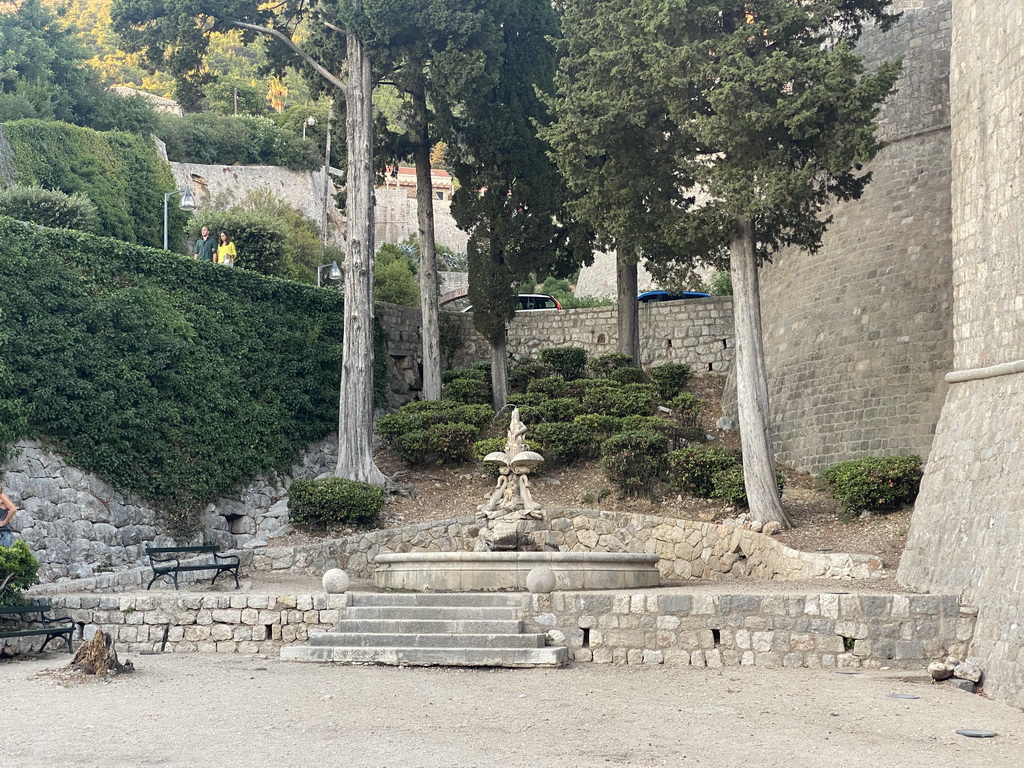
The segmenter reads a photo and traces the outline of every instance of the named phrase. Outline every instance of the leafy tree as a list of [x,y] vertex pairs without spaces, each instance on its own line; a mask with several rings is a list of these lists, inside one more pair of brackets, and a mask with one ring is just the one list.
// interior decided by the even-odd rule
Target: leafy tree
[[695,266],[694,254],[704,253],[709,260],[719,256],[698,228],[684,226],[688,209],[694,202],[692,174],[679,161],[695,152],[695,141],[671,119],[669,101],[678,95],[648,70],[650,34],[638,27],[634,4],[615,0],[576,0],[566,4],[562,23],[565,37],[559,44],[561,57],[556,78],[557,92],[551,103],[557,120],[541,134],[554,148],[556,162],[575,198],[570,204],[572,212],[596,231],[598,246],[617,251],[618,349],[639,364],[639,334],[637,288],[637,262],[641,257],[685,275]]
[[380,301],[413,307],[419,305],[420,292],[417,285],[414,263],[407,250],[395,244],[385,243],[377,251],[374,262],[375,299]]
[[507,325],[513,318],[516,307],[514,285],[531,274],[565,271],[575,268],[592,247],[588,234],[580,228],[564,205],[565,189],[537,134],[536,124],[548,122],[548,114],[537,92],[551,90],[555,55],[550,39],[558,34],[557,17],[547,0],[517,0],[509,3],[499,21],[504,44],[489,88],[482,88],[466,101],[461,118],[454,122],[455,139],[450,146],[451,160],[462,185],[453,195],[452,212],[460,227],[471,232],[468,244],[469,300],[474,307],[474,326],[490,342],[492,386],[495,408],[503,408],[507,394]]
[[0,75],[0,121],[33,118],[62,121],[99,130],[117,129],[143,133],[151,132],[156,116],[143,100],[122,98],[103,87],[94,71],[85,64],[87,55],[72,29],[63,25],[60,15],[43,6],[40,0],[22,0],[6,4],[8,11],[0,11]]
[[[600,186],[604,168],[618,161],[618,154],[605,151],[605,142],[624,136],[617,127],[596,138],[580,118],[588,115],[597,128],[620,124],[631,141],[649,148],[636,156],[638,172],[651,189],[640,197],[652,208],[661,193],[673,196],[668,241],[688,247],[679,252],[697,258],[728,245],[734,293],[738,401],[747,493],[754,519],[790,524],[775,484],[767,382],[760,325],[758,266],[785,245],[816,251],[830,220],[824,210],[832,201],[858,199],[871,177],[861,169],[879,150],[873,119],[899,74],[899,62],[887,62],[868,73],[854,47],[866,24],[876,22],[885,30],[899,17],[889,12],[891,0],[755,0],[751,2],[578,0],[570,4],[574,23],[565,25],[570,37],[559,97],[572,107],[564,136],[552,135],[562,166],[580,191],[589,175]],[[600,85],[621,77],[623,93],[641,92],[636,108],[657,96],[657,109],[628,122],[619,104],[601,93]],[[656,148],[664,148],[658,168],[642,163],[657,156]],[[582,85],[577,91],[568,92],[569,76]],[[609,219],[623,215],[621,204],[609,211]],[[566,151],[574,141],[579,150],[575,159]],[[605,120],[604,108],[612,107],[613,116]],[[664,165],[672,170],[671,177],[659,172]]]

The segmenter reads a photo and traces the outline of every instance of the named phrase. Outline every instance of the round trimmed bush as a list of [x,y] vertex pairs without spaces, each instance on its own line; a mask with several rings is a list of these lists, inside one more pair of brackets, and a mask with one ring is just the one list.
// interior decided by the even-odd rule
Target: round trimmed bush
[[19,539],[14,541],[13,546],[9,547],[0,547],[0,605],[17,605],[25,602],[21,591],[39,582],[38,575],[39,562],[31,553],[26,543]]
[[508,375],[508,386],[510,391],[519,392],[526,392],[528,386],[531,381],[553,375],[555,372],[551,365],[536,360],[526,359],[517,362],[509,366]]
[[657,399],[656,392],[654,386],[649,384],[628,384],[613,388],[596,388],[586,392],[583,398],[583,402],[586,412],[610,415],[619,417],[638,416],[647,416],[653,413]]
[[636,368],[633,359],[630,355],[616,352],[614,353],[609,353],[590,359],[588,367],[594,378],[611,378],[614,371],[626,368]]
[[527,394],[540,394],[550,398],[563,398],[567,396],[569,392],[569,385],[566,380],[559,376],[550,376],[530,381],[527,386]]

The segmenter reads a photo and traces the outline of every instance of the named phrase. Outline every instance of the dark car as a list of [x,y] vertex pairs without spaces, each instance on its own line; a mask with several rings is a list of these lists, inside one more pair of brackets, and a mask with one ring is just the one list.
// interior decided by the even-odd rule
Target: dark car
[[702,292],[694,291],[671,292],[662,290],[654,290],[641,293],[638,296],[638,302],[643,303],[658,302],[711,297],[711,294]]

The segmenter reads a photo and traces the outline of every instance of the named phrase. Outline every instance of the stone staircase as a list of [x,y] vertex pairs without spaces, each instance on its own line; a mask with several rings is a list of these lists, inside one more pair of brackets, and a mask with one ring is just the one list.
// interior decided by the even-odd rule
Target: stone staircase
[[296,661],[422,666],[536,667],[563,665],[568,657],[567,647],[546,647],[544,633],[526,632],[520,616],[521,594],[496,593],[349,593],[349,602],[335,631],[310,634],[309,645],[283,647],[281,659]]

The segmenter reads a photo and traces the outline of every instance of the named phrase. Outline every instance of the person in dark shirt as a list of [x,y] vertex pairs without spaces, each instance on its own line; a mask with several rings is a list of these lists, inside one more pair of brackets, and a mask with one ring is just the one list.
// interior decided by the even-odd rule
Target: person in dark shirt
[[211,236],[208,226],[203,226],[201,230],[201,238],[195,242],[193,258],[199,261],[209,262],[213,262],[213,256],[216,246],[216,240]]
[[0,547],[9,547],[13,546],[13,538],[11,529],[9,525],[17,510],[10,498],[3,491],[2,485],[0,488]]

